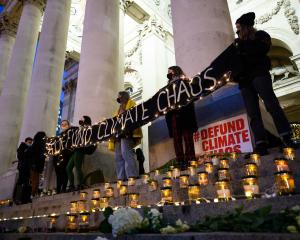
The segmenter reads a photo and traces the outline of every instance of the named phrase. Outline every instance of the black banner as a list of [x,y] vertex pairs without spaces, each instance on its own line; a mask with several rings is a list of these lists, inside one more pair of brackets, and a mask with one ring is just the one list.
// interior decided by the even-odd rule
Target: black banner
[[95,145],[100,142],[108,140],[108,139],[133,130],[146,124],[167,113],[168,111],[181,108],[189,103],[207,95],[224,85],[239,71],[235,45],[231,45],[213,61],[209,67],[189,81],[178,79],[161,89],[151,98],[115,117],[104,120],[95,125],[88,127],[73,127],[59,136],[46,139],[46,143],[47,155],[56,155],[65,149],[73,149],[86,146]]

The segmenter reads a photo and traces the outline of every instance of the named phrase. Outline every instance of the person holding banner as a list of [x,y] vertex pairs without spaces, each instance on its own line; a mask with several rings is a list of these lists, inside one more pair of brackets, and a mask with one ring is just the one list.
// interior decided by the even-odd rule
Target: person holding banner
[[[188,161],[195,160],[195,152],[193,138],[193,133],[197,131],[197,125],[194,106],[193,101],[191,103],[183,107],[178,110],[173,110],[169,111],[166,115],[166,120],[169,132],[169,136],[174,139],[173,140],[177,163],[183,171],[188,165]],[[168,68],[168,72],[167,76],[169,85],[180,78],[184,81],[189,81],[182,69],[178,66],[172,66]],[[183,138],[185,145],[185,151],[184,153],[183,146]]]
[[[113,139],[110,139],[108,146],[109,150],[115,151],[115,157],[117,177],[120,180],[125,180],[131,177],[138,177],[138,169],[136,163],[136,158],[134,149],[137,145],[141,143],[142,135],[141,127],[131,131],[124,131],[121,135],[117,136]],[[121,91],[118,93],[117,102],[119,103],[119,107],[115,115],[119,115],[133,107],[137,105],[130,97],[128,91]]]
[[237,33],[238,37],[235,41],[235,45],[241,58],[243,67],[243,72],[239,80],[239,84],[244,101],[247,113],[250,119],[250,124],[254,137],[256,146],[255,151],[262,155],[268,155],[265,129],[263,123],[259,105],[259,96],[263,101],[267,110],[271,115],[284,146],[294,145],[291,139],[292,133],[290,125],[285,115],[273,90],[271,77],[269,71],[272,66],[267,54],[271,46],[271,37],[266,31],[258,31],[254,28],[255,12],[250,12],[241,16],[236,22]]

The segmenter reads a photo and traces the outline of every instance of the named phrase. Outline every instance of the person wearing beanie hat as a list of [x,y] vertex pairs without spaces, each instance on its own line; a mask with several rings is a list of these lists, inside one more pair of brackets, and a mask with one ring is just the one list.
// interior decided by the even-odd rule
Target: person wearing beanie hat
[[272,81],[269,71],[271,68],[271,62],[267,55],[268,52],[271,46],[271,38],[269,34],[263,30],[258,31],[253,27],[255,22],[255,13],[251,12],[244,14],[236,20],[236,25],[238,38],[234,42],[241,60],[243,68],[242,74],[240,74],[238,81],[244,101],[247,113],[250,120],[250,124],[254,137],[256,147],[254,151],[264,156],[268,154],[266,136],[266,132],[263,123],[259,106],[259,96],[263,101],[266,108],[272,117],[278,132],[282,140],[284,146],[290,146],[294,144],[291,139],[292,133],[290,125],[285,115],[273,90]]

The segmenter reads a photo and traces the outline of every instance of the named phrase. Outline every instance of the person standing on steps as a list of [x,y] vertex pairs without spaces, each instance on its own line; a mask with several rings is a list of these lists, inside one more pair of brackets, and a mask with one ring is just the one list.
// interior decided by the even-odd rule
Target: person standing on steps
[[272,66],[267,54],[271,46],[271,37],[267,32],[259,30],[258,32],[254,27],[255,12],[250,12],[241,16],[236,22],[236,26],[238,38],[234,42],[241,60],[243,68],[242,74],[240,75],[238,80],[248,116],[250,119],[250,123],[251,129],[254,135],[255,145],[255,151],[261,155],[268,155],[266,135],[259,106],[259,97],[262,99],[268,112],[271,114],[277,130],[282,140],[284,146],[290,146],[294,144],[291,139],[292,133],[290,125],[281,107],[273,89],[271,77],[269,71]]
[[[193,133],[197,131],[197,125],[194,106],[193,101],[187,105],[177,110],[172,110],[167,113],[165,117],[169,132],[169,136],[174,139],[173,140],[177,163],[183,171],[188,165],[188,161],[195,160],[195,153],[193,137]],[[168,72],[167,76],[168,80],[168,84],[170,84],[174,81],[180,79],[184,81],[189,81],[182,69],[178,66],[172,66],[168,68]],[[183,146],[183,139],[185,144],[185,153]]]

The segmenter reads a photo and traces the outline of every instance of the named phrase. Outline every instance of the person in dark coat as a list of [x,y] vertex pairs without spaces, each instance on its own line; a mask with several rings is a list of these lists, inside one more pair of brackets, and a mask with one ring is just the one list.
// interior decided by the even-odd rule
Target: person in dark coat
[[18,167],[19,175],[18,179],[17,184],[21,185],[24,184],[29,185],[30,173],[30,163],[27,157],[26,156],[28,150],[31,145],[32,145],[33,139],[29,137],[27,137],[24,142],[21,143],[17,150]]
[[[166,120],[169,132],[169,136],[173,139],[175,152],[176,156],[176,160],[182,169],[186,168],[188,161],[195,160],[195,152],[193,138],[193,134],[197,129],[197,125],[194,106],[193,101],[191,103],[183,107],[178,110],[173,110],[169,111],[166,115]],[[174,81],[180,78],[184,80],[188,80],[188,79],[182,70],[179,66],[170,66],[168,70],[167,78],[169,79],[168,83],[170,84]],[[185,151],[184,153],[183,146],[183,138],[185,145]]]
[[32,189],[32,196],[36,196],[38,194],[38,190],[40,175],[43,171],[44,170],[45,158],[45,148],[46,148],[45,144],[45,140],[46,136],[45,132],[39,132],[37,133],[36,133],[33,139],[33,143],[31,147],[29,148],[27,152],[27,156],[30,161],[31,165],[31,169],[30,178]]
[[141,175],[145,173],[144,167],[143,163],[144,165],[145,158],[143,152],[141,148],[137,148],[135,151],[137,158],[139,169],[139,175]]
[[[67,185],[68,181],[68,177],[66,168],[70,158],[73,152],[72,151],[68,149],[63,149],[60,155],[53,156],[53,162],[56,175],[56,191],[57,193],[61,193],[66,192]],[[65,132],[70,128],[70,124],[68,120],[62,120],[61,123],[61,135]]]
[[271,46],[271,37],[266,31],[258,31],[254,28],[255,12],[251,12],[243,15],[236,21],[236,25],[238,38],[234,40],[243,65],[243,70],[239,80],[239,84],[244,101],[247,113],[250,120],[250,124],[254,137],[256,148],[255,146],[255,151],[262,155],[268,155],[266,134],[261,115],[259,104],[259,97],[262,99],[268,112],[270,113],[272,117],[278,132],[281,137],[284,146],[289,146],[293,144],[291,139],[292,133],[290,125],[285,115],[273,90],[271,77],[269,71],[271,67],[270,59],[268,58],[267,54]]

